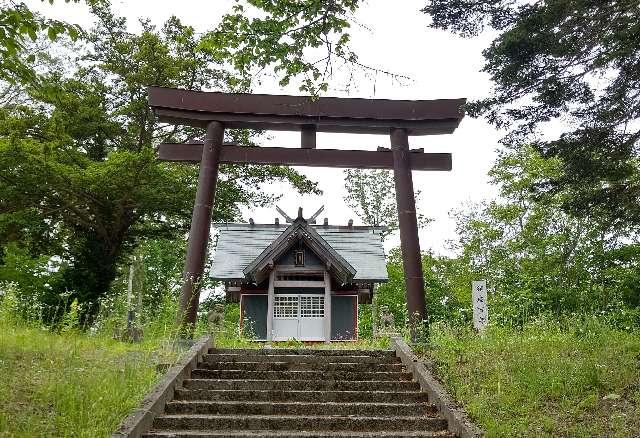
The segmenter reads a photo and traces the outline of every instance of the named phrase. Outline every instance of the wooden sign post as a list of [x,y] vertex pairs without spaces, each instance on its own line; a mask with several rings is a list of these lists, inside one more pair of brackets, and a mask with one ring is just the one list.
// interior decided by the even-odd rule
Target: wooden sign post
[[[204,267],[218,168],[221,163],[269,164],[325,167],[389,169],[394,171],[403,264],[412,337],[416,339],[417,327],[427,318],[412,176],[412,170],[451,171],[451,155],[447,153],[425,153],[421,150],[409,150],[408,136],[413,135],[436,135],[454,133],[464,115],[465,99],[448,99],[413,101],[403,100],[359,99],[320,97],[261,95],[234,93],[202,92],[155,87],[148,87],[149,103],[159,121],[206,129],[205,142],[197,144],[162,144],[157,148],[160,160],[200,163],[200,173],[190,232],[178,319],[183,328],[195,325],[199,298],[199,283]],[[301,135],[301,149],[246,147],[223,143],[224,129],[246,129],[299,131]],[[316,149],[316,132],[327,132],[388,135],[392,149],[383,148],[376,151],[332,149]]]
[[488,324],[488,312],[487,293],[486,281],[472,281],[473,320],[474,328],[479,331],[484,331],[484,330]]

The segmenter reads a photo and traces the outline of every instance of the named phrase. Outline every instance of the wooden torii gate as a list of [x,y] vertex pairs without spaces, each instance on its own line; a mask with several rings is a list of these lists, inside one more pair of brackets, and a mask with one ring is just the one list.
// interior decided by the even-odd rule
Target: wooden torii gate
[[[206,129],[204,144],[160,144],[158,151],[160,160],[200,163],[199,179],[189,235],[178,321],[183,328],[195,325],[199,300],[199,282],[204,270],[219,163],[269,164],[328,167],[393,169],[395,184],[408,310],[413,337],[417,323],[427,318],[412,175],[411,170],[432,171],[450,171],[452,166],[450,153],[425,153],[421,150],[409,150],[408,135],[450,134],[457,128],[464,115],[463,106],[466,99],[423,100],[419,101],[320,97],[313,99],[309,97],[295,96],[201,92],[159,87],[148,87],[149,104],[160,121]],[[301,131],[301,148],[246,147],[222,143],[225,128]],[[376,151],[316,149],[316,132],[327,132],[389,135],[391,148],[380,148]]]

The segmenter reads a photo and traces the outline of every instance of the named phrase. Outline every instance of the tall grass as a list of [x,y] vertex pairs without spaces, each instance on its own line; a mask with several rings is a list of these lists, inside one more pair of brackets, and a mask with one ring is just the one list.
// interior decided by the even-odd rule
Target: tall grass
[[15,437],[87,437],[108,436],[141,400],[157,378],[155,367],[157,356],[155,344],[147,343],[134,345],[122,343],[103,337],[90,337],[78,332],[54,333],[37,328],[0,321],[0,428],[0,435]]
[[467,410],[486,431],[489,437],[542,437],[546,436],[585,437],[640,437],[640,334],[617,330],[591,317],[565,320],[561,322],[545,319],[529,324],[520,330],[491,326],[483,336],[469,330],[439,325],[432,328],[432,342],[428,355],[433,362],[435,372]]
[[24,320],[15,310],[15,288],[7,287],[0,299],[0,437],[97,437],[110,435],[127,415],[136,407],[158,378],[157,365],[176,362],[180,352],[174,349],[173,337],[176,329],[163,317],[145,327],[143,342],[132,344],[111,339],[117,318],[121,327],[125,319],[114,316],[113,320],[105,319],[102,328],[88,332],[79,332],[73,310],[62,319],[62,324],[49,328],[37,319]]

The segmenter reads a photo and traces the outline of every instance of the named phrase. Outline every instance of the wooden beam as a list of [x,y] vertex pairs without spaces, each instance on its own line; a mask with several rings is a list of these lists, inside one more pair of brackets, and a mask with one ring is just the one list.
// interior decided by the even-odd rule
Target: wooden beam
[[411,155],[409,151],[408,136],[406,130],[400,129],[393,129],[390,134],[390,139],[394,164],[394,176],[402,257],[407,301],[408,320],[412,341],[416,342],[427,320],[425,290],[417,223],[417,217],[411,167]]
[[182,289],[177,320],[183,330],[183,335],[192,336],[197,318],[197,310],[199,305],[200,283],[204,268],[209,237],[212,211],[214,204],[214,196],[218,179],[219,159],[223,145],[224,127],[220,122],[211,122],[207,128],[204,146],[200,146],[201,159],[197,191],[192,216],[187,248]]
[[267,314],[267,342],[270,343],[273,337],[273,324],[274,302],[274,291],[275,271],[272,270],[269,275],[268,291],[267,293],[268,297]]
[[323,325],[324,337],[325,343],[330,343],[331,339],[331,278],[329,272],[325,271],[324,274],[324,286],[325,290],[324,301],[324,327]]
[[195,126],[204,126],[211,120],[223,122],[226,128],[272,129],[298,131],[303,127],[315,127],[318,132],[339,132],[387,134],[391,128],[406,128],[411,135],[441,134],[453,132],[464,116],[465,99],[399,100],[322,97],[206,92],[158,87],[148,87],[149,103],[160,121]]
[[316,149],[316,128],[313,124],[309,126],[301,126],[301,147],[308,149]]
[[[266,147],[249,147],[226,145],[221,150],[220,163],[249,164],[269,164],[299,166],[351,168],[394,169],[393,151],[338,150],[330,149],[309,149]],[[190,162],[194,163],[199,162],[202,156],[202,144],[161,144],[158,148],[158,159],[165,161]],[[452,167],[451,153],[432,153],[410,152],[411,170],[428,171],[450,171]]]
[[286,131],[299,131],[300,127],[313,123],[317,132],[388,135],[391,128],[395,127],[407,129],[410,135],[429,135],[452,134],[459,125],[460,119],[455,118],[422,121],[410,120],[396,120],[360,119],[316,118],[289,116],[277,116],[257,114],[212,113],[157,107],[152,107],[159,121],[172,124],[190,126],[204,129],[212,121],[221,121],[228,129],[248,129]]
[[290,281],[286,280],[274,280],[274,287],[302,288],[308,287],[311,288],[324,288],[325,284],[324,281],[309,281],[297,280],[299,281],[293,280]]
[[211,113],[226,113],[243,115],[254,114],[306,117],[313,119],[321,117],[351,119],[405,120],[431,120],[457,118],[462,118],[464,114],[463,107],[466,99],[403,100],[299,96],[240,93],[208,92],[151,86],[147,88],[150,107],[170,108]]

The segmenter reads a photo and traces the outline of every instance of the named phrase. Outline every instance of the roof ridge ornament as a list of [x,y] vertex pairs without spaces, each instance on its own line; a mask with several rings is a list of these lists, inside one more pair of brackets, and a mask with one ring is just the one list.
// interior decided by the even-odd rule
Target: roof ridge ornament
[[316,224],[317,217],[326,209],[323,204],[312,216],[307,219],[304,218],[303,213],[303,207],[298,207],[298,211],[297,216],[295,220],[291,217],[285,212],[277,205],[275,207],[277,212],[285,219],[286,223],[293,223],[297,221],[304,221],[309,224]]

